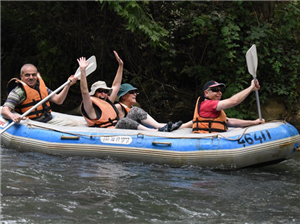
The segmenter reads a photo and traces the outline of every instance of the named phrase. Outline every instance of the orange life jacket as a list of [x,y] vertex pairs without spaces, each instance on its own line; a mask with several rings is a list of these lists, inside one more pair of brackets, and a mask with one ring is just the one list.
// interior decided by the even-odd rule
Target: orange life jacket
[[[37,76],[39,84],[39,88],[37,89],[32,88],[29,86],[24,82],[20,80],[15,78],[10,80],[10,82],[15,81],[13,82],[21,84],[24,90],[26,95],[26,99],[25,100],[22,104],[18,105],[15,107],[15,111],[21,114],[25,113],[26,111],[30,109],[35,105],[48,96],[47,88],[44,82],[39,73],[38,72]],[[46,115],[46,113],[50,114],[51,112],[50,106],[50,102],[48,101],[39,106],[27,115],[28,118],[33,119],[41,117],[45,112]]]
[[194,113],[193,120],[193,124],[192,129],[193,133],[210,133],[221,132],[225,132],[228,130],[227,123],[227,118],[225,112],[222,110],[220,111],[218,116],[215,118],[208,118],[202,117],[200,116],[200,112],[199,110],[201,102],[199,104],[200,98],[200,96],[197,101]]
[[107,100],[103,100],[93,96],[90,96],[91,100],[97,116],[97,119],[95,120],[90,119],[84,109],[83,103],[82,101],[81,108],[81,112],[87,123],[90,127],[112,128],[115,126],[119,118],[118,117],[118,111],[114,104],[111,101]]
[[126,117],[130,110],[130,108],[124,104],[119,102],[120,105],[123,109],[125,115],[123,116]]

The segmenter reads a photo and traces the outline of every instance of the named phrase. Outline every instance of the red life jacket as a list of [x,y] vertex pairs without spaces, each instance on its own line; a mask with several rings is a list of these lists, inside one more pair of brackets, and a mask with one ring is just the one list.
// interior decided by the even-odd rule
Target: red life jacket
[[[25,100],[22,104],[18,105],[15,107],[15,111],[21,114],[25,113],[26,111],[30,109],[38,103],[49,95],[47,91],[47,88],[44,82],[39,73],[38,72],[37,76],[39,84],[39,88],[37,89],[32,88],[29,86],[24,82],[20,80],[15,78],[10,80],[9,82],[8,86],[12,84],[10,82],[14,81],[14,82],[18,84],[21,84],[23,89],[24,89],[26,95],[26,99]],[[33,119],[41,117],[44,113],[51,113],[50,102],[48,101],[39,106],[27,115],[28,118]]]
[[83,103],[82,101],[81,108],[81,112],[87,123],[90,127],[112,128],[115,126],[119,118],[118,117],[118,111],[114,104],[111,101],[107,100],[103,100],[93,96],[90,96],[91,100],[97,116],[97,119],[94,120],[90,119],[84,109]]
[[218,116],[215,118],[208,118],[202,117],[200,116],[200,112],[199,110],[201,102],[199,104],[200,96],[197,101],[194,113],[193,120],[193,124],[192,129],[193,133],[210,133],[221,132],[225,132],[228,130],[227,123],[227,118],[225,112],[222,110],[220,111]]

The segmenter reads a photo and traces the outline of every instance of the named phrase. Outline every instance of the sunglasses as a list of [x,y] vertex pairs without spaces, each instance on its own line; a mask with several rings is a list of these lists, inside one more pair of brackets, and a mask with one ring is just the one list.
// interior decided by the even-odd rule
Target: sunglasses
[[209,88],[209,90],[211,90],[213,92],[224,92],[225,88],[223,87],[220,87],[216,88]]
[[100,93],[104,93],[108,94],[109,92],[109,90],[105,89],[97,89],[97,92]]
[[134,93],[139,94],[138,90],[131,90],[127,92],[130,94],[136,94]]
[[37,73],[34,73],[32,74],[27,73],[23,75],[28,78],[31,76],[34,77],[37,77]]

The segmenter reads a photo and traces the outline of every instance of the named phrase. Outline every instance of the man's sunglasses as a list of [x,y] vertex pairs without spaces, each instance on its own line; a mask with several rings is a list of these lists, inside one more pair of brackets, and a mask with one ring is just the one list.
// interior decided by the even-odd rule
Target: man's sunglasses
[[220,92],[218,91],[223,92],[224,92],[225,88],[223,87],[218,87],[216,88],[209,88],[209,90],[211,90],[213,92]]
[[139,94],[139,93],[137,89],[135,90],[131,90],[127,92],[130,94],[136,94],[134,93],[138,94]]
[[109,92],[109,90],[105,89],[97,89],[97,92],[100,93],[104,93],[108,94]]

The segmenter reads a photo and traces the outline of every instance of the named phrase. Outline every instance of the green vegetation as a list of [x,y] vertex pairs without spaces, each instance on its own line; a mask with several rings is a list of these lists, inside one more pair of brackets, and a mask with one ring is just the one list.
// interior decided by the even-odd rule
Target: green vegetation
[[[300,1],[234,1],[230,2],[214,1],[143,1],[49,2],[8,2],[1,2],[1,24],[2,38],[1,70],[2,104],[5,99],[5,87],[8,80],[13,77],[18,77],[20,67],[25,63],[30,62],[36,65],[50,88],[54,89],[64,83],[69,75],[74,73],[78,66],[76,61],[78,57],[95,55],[98,63],[97,71],[89,77],[89,85],[100,78],[110,84],[116,72],[117,64],[114,58],[113,50],[117,51],[125,63],[124,80],[140,88],[139,101],[143,108],[160,120],[181,118],[186,121],[192,118],[195,103],[204,83],[211,79],[226,83],[227,87],[224,97],[229,97],[248,86],[252,78],[247,70],[245,54],[252,44],[256,44],[258,55],[258,67],[257,76],[262,87],[260,91],[261,104],[266,103],[270,97],[280,97],[289,111],[293,112],[295,103],[299,102],[300,88],[300,79],[298,75],[300,67],[299,41],[300,31]],[[228,115],[241,118],[257,118],[256,103],[254,93],[238,107],[226,111]],[[82,101],[78,84],[71,91],[66,103],[70,109],[77,107]]]

